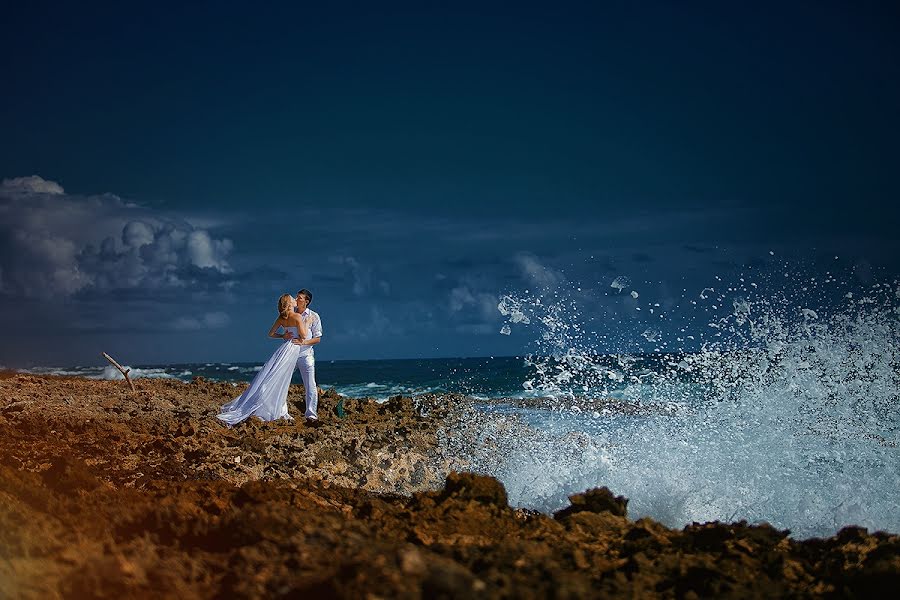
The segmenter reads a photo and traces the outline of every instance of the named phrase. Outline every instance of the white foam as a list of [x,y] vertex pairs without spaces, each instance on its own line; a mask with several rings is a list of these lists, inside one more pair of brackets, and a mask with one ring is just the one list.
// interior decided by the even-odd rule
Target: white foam
[[530,324],[530,319],[523,311],[522,303],[518,299],[508,295],[503,295],[501,298],[497,308],[501,315],[509,317],[509,322],[514,323]]
[[[598,364],[597,353],[579,323],[580,316],[564,298],[520,297],[510,304],[529,308],[539,352],[527,355],[535,373],[522,384],[526,393],[555,398],[546,408],[516,415],[535,431],[510,435],[510,415],[489,414],[466,425],[467,444],[453,447],[475,465],[503,480],[514,504],[551,511],[564,505],[568,494],[604,484],[629,497],[632,516],[648,515],[676,528],[694,521],[767,521],[800,537],[831,535],[848,524],[900,533],[900,411],[898,407],[900,348],[896,283],[864,292],[861,301],[838,308],[827,305],[798,307],[782,289],[764,296],[765,284],[732,285],[733,298],[718,297],[716,307],[733,305],[733,311],[706,323],[716,336],[705,341],[700,352],[666,360],[652,370],[640,367],[641,361],[622,355],[615,370]],[[649,409],[631,416],[613,413],[575,414],[566,399],[586,394],[611,396]],[[801,291],[815,295],[820,281],[797,282]],[[643,338],[665,345],[665,335],[648,328]],[[704,287],[702,300],[715,290]]]
[[620,292],[630,285],[630,281],[628,277],[624,276],[617,276],[612,282],[609,286]]
[[[129,370],[129,377],[133,379],[145,378],[174,379],[177,377],[160,368],[150,368],[146,369],[136,368],[132,368],[126,365],[121,365],[127,370]],[[117,369],[110,365],[103,368],[100,373],[85,376],[92,379],[117,380],[124,380],[124,375]]]

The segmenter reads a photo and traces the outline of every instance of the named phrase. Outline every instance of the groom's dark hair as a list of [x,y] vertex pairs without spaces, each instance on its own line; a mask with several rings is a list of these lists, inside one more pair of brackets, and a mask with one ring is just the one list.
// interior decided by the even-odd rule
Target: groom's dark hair
[[299,290],[297,294],[305,296],[307,299],[308,304],[311,304],[313,299],[313,293],[308,290],[304,288],[304,289]]

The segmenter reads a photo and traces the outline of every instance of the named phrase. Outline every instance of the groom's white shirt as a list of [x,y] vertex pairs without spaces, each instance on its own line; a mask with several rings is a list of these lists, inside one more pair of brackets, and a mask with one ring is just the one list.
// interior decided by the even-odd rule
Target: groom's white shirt
[[[309,336],[303,339],[310,339],[322,336],[321,320],[319,314],[308,308],[300,315],[309,324],[308,328]],[[314,345],[307,346],[300,346],[300,352],[298,356],[314,356]]]

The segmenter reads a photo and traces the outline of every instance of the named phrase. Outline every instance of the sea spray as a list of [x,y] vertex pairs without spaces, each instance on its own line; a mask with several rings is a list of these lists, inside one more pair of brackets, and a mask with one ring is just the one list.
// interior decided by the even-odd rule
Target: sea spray
[[[545,510],[560,508],[568,494],[604,484],[629,497],[633,516],[649,515],[675,528],[694,521],[767,521],[800,537],[829,535],[848,524],[900,532],[900,506],[895,490],[900,489],[900,354],[897,349],[900,288],[896,282],[854,288],[830,272],[823,277],[801,277],[785,268],[781,273],[742,277],[730,286],[717,281],[662,316],[642,339],[654,345],[651,353],[601,354],[597,349],[603,333],[590,329],[571,292],[505,294],[497,307],[509,327],[530,327],[534,341],[526,359],[532,370],[522,386],[545,399],[538,408],[482,411],[456,438],[465,441],[453,449],[480,470],[497,476],[505,483],[514,504]],[[608,399],[623,400],[645,409],[628,415],[583,409]],[[628,287],[618,280],[617,293]]]

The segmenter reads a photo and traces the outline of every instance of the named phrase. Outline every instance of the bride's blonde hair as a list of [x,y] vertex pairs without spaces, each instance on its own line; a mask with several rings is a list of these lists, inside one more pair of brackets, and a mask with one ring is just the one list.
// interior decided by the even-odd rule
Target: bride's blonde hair
[[280,318],[286,320],[290,314],[291,306],[291,301],[293,300],[293,296],[290,294],[284,294],[279,298],[278,305],[278,310]]

